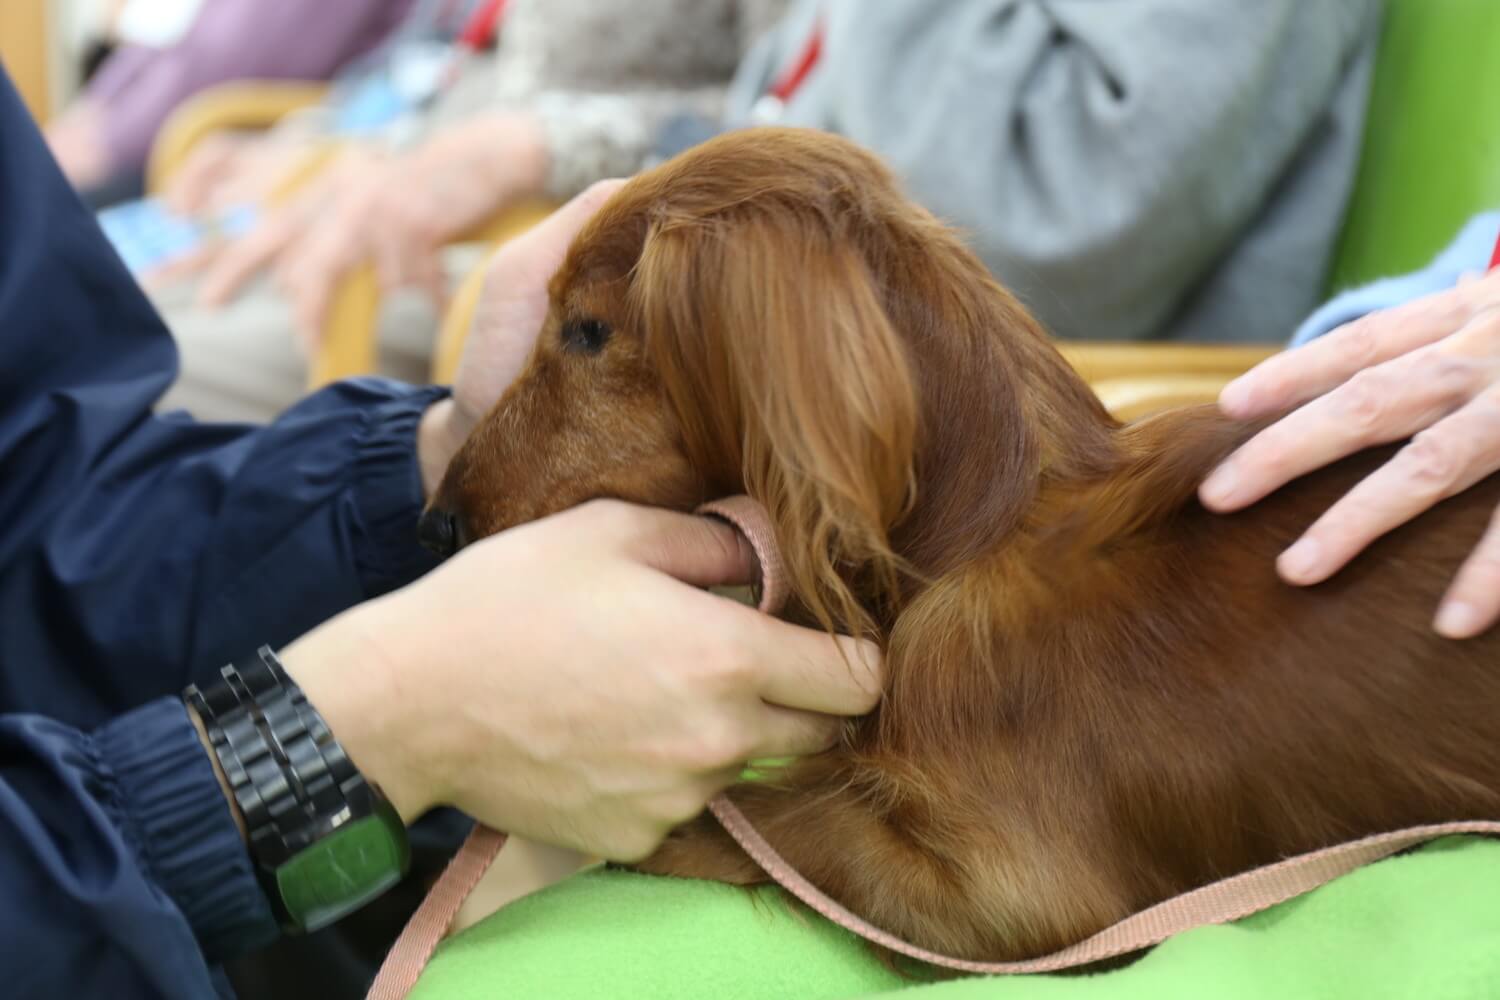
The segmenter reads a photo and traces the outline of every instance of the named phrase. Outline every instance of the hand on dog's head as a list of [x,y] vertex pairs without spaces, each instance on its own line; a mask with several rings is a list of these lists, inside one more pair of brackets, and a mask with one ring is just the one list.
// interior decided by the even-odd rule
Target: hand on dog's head
[[[550,286],[551,310],[522,373],[454,459],[432,506],[453,516],[459,539],[474,539],[601,496],[689,511],[708,499],[744,492],[766,505],[788,557],[789,584],[804,606],[826,626],[870,632],[873,606],[889,608],[910,580],[935,573],[1007,530],[1019,496],[980,500],[985,528],[972,527],[977,477],[1027,490],[1038,445],[1019,421],[1021,368],[1062,370],[1056,385],[1089,400],[1033,322],[950,232],[901,194],[892,176],[876,159],[846,140],[807,130],[760,129],[721,136],[626,184],[581,231]],[[927,530],[902,529],[921,500]],[[1083,411],[1102,420],[1096,404]]]

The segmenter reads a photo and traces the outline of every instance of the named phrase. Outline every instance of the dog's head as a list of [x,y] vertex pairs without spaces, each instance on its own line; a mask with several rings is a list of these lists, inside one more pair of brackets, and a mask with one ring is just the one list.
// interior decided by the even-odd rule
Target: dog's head
[[685,510],[713,497],[746,492],[768,507],[784,550],[792,592],[826,625],[865,628],[870,607],[894,596],[913,573],[927,574],[992,540],[1015,516],[1009,493],[1031,488],[1039,459],[1027,378],[1049,381],[1062,364],[1032,321],[947,229],[901,195],[891,175],[875,158],[845,140],[808,130],[758,129],[721,136],[626,184],[580,232],[550,287],[550,311],[526,368],[454,458],[432,506],[457,517],[462,538],[475,538],[602,496]]

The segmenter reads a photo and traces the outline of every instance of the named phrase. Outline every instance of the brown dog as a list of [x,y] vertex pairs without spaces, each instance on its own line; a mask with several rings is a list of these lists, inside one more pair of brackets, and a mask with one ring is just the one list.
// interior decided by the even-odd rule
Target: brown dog
[[[1463,643],[1438,638],[1428,624],[1440,595],[1500,501],[1495,476],[1385,537],[1330,582],[1300,591],[1277,581],[1274,555],[1388,453],[1368,453],[1304,478],[1240,515],[1212,516],[1195,502],[1197,483],[1252,430],[1199,407],[1120,427],[1028,316],[950,231],[904,197],[872,156],[837,138],[796,130],[755,130],[724,136],[628,183],[581,232],[551,287],[551,312],[526,370],[453,461],[433,506],[458,518],[461,537],[479,537],[599,496],[689,510],[708,498],[748,492],[772,513],[801,619],[875,637],[887,653],[888,684],[880,710],[850,727],[840,748],[794,764],[774,783],[736,788],[731,796],[794,866],[859,915],[924,947],[976,959],[1020,959],[1062,947],[1160,899],[1275,859],[1375,832],[1434,821],[1500,817],[1500,633]],[[707,816],[679,831],[642,869],[745,884],[764,877]]]

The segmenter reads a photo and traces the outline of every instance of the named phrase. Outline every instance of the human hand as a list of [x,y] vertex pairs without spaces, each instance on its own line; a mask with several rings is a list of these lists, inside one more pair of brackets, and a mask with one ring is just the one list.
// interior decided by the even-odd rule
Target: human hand
[[528,231],[503,245],[489,260],[470,336],[466,339],[451,398],[429,408],[418,432],[418,454],[426,495],[431,496],[454,453],[522,369],[540,331],[548,310],[548,283],[561,264],[572,241],[583,226],[624,183],[621,179],[597,182]]
[[372,262],[382,289],[417,288],[441,311],[447,296],[447,281],[440,254],[445,245],[490,217],[505,204],[541,187],[543,164],[539,129],[528,116],[490,115],[468,121],[438,134],[410,153],[387,161],[382,170],[342,189],[312,228],[278,255],[274,268],[274,280],[292,304],[297,328],[306,343],[315,344],[322,332],[327,310],[340,281],[361,263]]
[[[1412,438],[1393,458],[1332,506],[1278,559],[1278,571],[1290,584],[1309,585],[1327,579],[1380,536],[1500,469],[1500,271],[1400,307],[1369,315],[1296,350],[1272,357],[1223,389],[1219,407],[1235,418],[1252,419],[1297,409],[1244,444],[1203,483],[1199,497],[1208,508],[1226,512],[1246,507],[1294,478],[1369,446]],[[1454,639],[1478,635],[1500,618],[1500,520],[1498,516],[1458,573],[1435,616],[1435,630]]]
[[222,130],[211,133],[193,145],[181,165],[166,180],[161,196],[167,208],[179,216],[195,216],[205,213],[215,201],[214,194],[225,179],[238,172],[237,166],[256,140],[248,133]]
[[270,213],[274,197],[295,179],[307,174],[333,150],[332,144],[316,137],[290,134],[217,131],[195,144],[182,164],[166,181],[161,196],[169,210],[180,216],[210,218],[240,206],[255,205]]
[[312,237],[330,204],[335,203],[341,192],[357,191],[381,181],[386,158],[374,148],[350,143],[326,167],[311,176],[279,204],[263,206],[260,219],[248,233],[231,240],[206,245],[188,257],[172,262],[150,277],[152,285],[173,281],[195,274],[201,275],[197,296],[200,306],[218,308],[233,300],[250,280],[275,265],[283,256]]
[[452,804],[495,828],[614,860],[638,860],[740,774],[747,760],[816,753],[835,742],[842,716],[870,712],[882,687],[875,646],[797,627],[695,588],[748,582],[754,571],[754,554],[738,532],[714,520],[598,500],[473,544],[418,583],[344,613],[281,652],[283,662],[358,766],[379,785],[408,822],[435,805]]

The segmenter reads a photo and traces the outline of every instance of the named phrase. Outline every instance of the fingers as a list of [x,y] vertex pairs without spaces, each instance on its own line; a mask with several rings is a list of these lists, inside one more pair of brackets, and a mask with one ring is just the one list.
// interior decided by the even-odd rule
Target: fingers
[[[880,653],[873,643],[792,625],[746,607],[726,604],[732,623],[724,627],[735,636],[759,697],[769,704],[808,712],[842,716],[867,714],[879,700],[883,681]],[[613,518],[625,550],[648,566],[684,582],[700,587],[752,583],[758,568],[753,548],[738,531],[715,519],[609,502],[593,504],[602,516]]]
[[168,182],[162,198],[169,209],[180,215],[192,215],[204,210],[213,188],[227,175],[241,144],[221,132],[206,137],[193,152],[180,170]]
[[612,178],[595,182],[571,199],[536,226],[533,231],[543,233],[548,243],[556,242],[569,243],[582,227],[628,181],[620,178]]
[[462,409],[471,414],[485,413],[519,374],[544,323],[548,307],[548,286],[577,233],[624,181],[604,181],[595,184],[524,233],[504,243],[487,262],[470,335],[465,340],[454,388],[455,398]]
[[205,272],[199,291],[199,302],[206,306],[219,307],[232,300],[249,280],[262,270],[289,245],[302,228],[293,216],[282,212],[266,220],[244,237],[224,247]]
[[1227,511],[1245,507],[1293,479],[1367,447],[1406,438],[1451,413],[1485,383],[1486,364],[1460,356],[1437,345],[1361,371],[1339,387],[1309,403],[1255,436],[1215,470],[1200,487],[1199,497],[1210,510]]
[[294,332],[307,357],[311,359],[325,338],[325,334],[329,304],[341,274],[327,270],[321,270],[316,274],[310,274],[288,289],[288,294],[292,301]]
[[150,291],[160,291],[203,271],[211,266],[224,249],[224,245],[217,241],[210,241],[181,256],[166,261],[153,267],[141,275],[140,281],[143,287]]
[[1398,357],[1447,336],[1464,324],[1472,311],[1473,289],[1459,288],[1367,316],[1345,325],[1303,347],[1271,357],[1225,387],[1218,402],[1225,414],[1242,420],[1275,414],[1330,391],[1363,370]]
[[[440,240],[430,242],[413,232],[398,233],[382,238],[377,237],[373,250],[374,262],[379,283],[383,289],[416,288],[431,304],[437,316],[442,316],[447,303],[448,283],[439,250]],[[389,236],[398,234],[400,238],[392,240]]]
[[753,549],[738,531],[717,519],[621,504],[608,504],[620,522],[618,526],[626,551],[649,567],[696,587],[729,586],[753,583],[757,579],[758,567]]
[[1303,585],[1321,582],[1338,570],[1375,539],[1410,520],[1442,500],[1455,495],[1500,468],[1500,435],[1493,431],[1500,422],[1500,407],[1494,393],[1486,393],[1449,417],[1421,432],[1385,465],[1361,482],[1322,516],[1278,561],[1278,568],[1286,581]]
[[1434,623],[1435,630],[1444,636],[1455,639],[1472,638],[1490,628],[1500,616],[1500,510],[1496,511],[1485,534],[1474,551],[1464,563],[1439,608]]
[[278,270],[278,282],[292,300],[298,335],[310,347],[320,343],[339,284],[366,260],[373,264],[382,289],[390,290],[415,286],[423,292],[440,314],[445,304],[448,286],[438,249],[447,235],[434,225],[422,202],[397,196],[391,186],[401,175],[393,170],[369,178],[344,196],[322,224],[310,234]]
[[328,312],[339,283],[360,261],[367,247],[367,231],[360,207],[367,202],[357,198],[354,204],[340,207],[321,225],[309,233],[285,253],[277,269],[276,282],[291,302],[296,331],[302,343],[311,350],[322,341]]
[[278,285],[290,301],[295,331],[300,342],[310,354],[323,340],[328,309],[337,284],[347,271],[332,254],[315,251],[299,254],[280,269],[277,278]]
[[790,710],[767,704],[758,721],[756,739],[745,760],[756,760],[806,756],[827,750],[836,743],[844,723],[844,719],[823,714]]
[[521,235],[503,245],[491,260],[488,273],[502,277],[516,273],[541,276],[539,287],[545,292],[545,280],[557,270],[574,238],[586,223],[625,182],[619,178],[596,182]]
[[698,736],[690,745],[696,748],[687,768],[702,784],[704,801],[724,788],[743,779],[747,765],[756,761],[773,761],[807,756],[825,751],[836,744],[846,722],[843,718],[818,713],[792,710],[757,702],[750,710],[712,720],[707,718],[697,720]]
[[869,713],[878,703],[883,685],[883,667],[879,650],[872,642],[844,636],[830,636],[823,632],[801,627],[743,608],[751,630],[750,641],[758,671],[758,693],[765,702],[785,708],[836,716],[857,716]]

